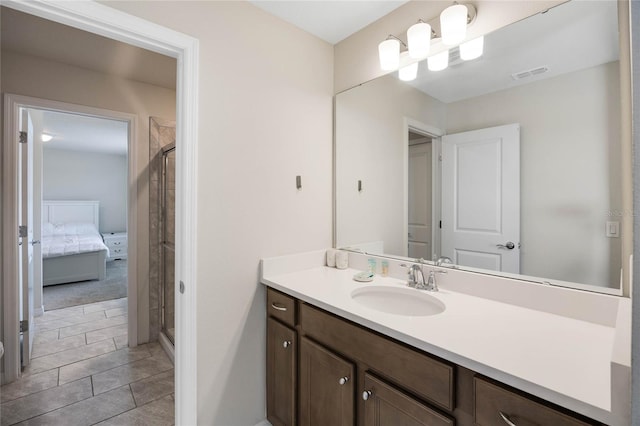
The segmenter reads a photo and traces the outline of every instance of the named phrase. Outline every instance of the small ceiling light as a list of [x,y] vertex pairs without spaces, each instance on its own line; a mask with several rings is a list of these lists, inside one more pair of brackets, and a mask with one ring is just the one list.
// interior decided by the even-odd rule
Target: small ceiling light
[[41,137],[42,142],[48,142],[52,140],[53,136],[48,134],[43,133],[42,132]]
[[427,57],[430,51],[431,35],[432,30],[430,25],[421,21],[410,27],[407,31],[407,39],[409,55],[415,59],[421,59]]
[[379,52],[379,56],[380,64],[382,70],[389,71],[398,69],[399,65],[400,47],[400,41],[394,38],[388,38],[388,39],[380,43],[378,48]]
[[448,66],[449,54],[449,50],[444,51],[439,53],[428,58],[428,69],[431,71],[440,71],[446,69]]
[[442,39],[443,44],[448,45],[455,45],[460,43],[464,40],[466,33],[468,14],[468,10],[465,5],[455,4],[443,10],[440,16]]
[[472,60],[480,57],[483,53],[484,36],[481,36],[477,38],[461,44],[460,47],[460,55],[461,59],[466,60]]

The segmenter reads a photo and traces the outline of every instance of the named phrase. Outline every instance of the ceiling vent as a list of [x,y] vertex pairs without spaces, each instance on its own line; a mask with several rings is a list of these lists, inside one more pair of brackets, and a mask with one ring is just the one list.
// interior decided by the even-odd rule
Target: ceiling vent
[[545,66],[535,68],[515,73],[511,75],[514,80],[521,80],[527,78],[545,73],[549,71],[549,67]]

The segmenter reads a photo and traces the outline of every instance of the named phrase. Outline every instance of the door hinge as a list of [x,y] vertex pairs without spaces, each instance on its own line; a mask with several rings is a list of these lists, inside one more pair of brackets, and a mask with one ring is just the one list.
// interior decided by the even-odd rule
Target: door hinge
[[21,320],[19,326],[20,326],[20,330],[19,330],[21,333],[29,331],[29,321],[27,320]]
[[441,163],[442,161],[442,157],[441,153],[438,157],[438,159]]
[[20,131],[19,134],[19,143],[27,143],[28,138],[27,137],[27,132],[25,131]]
[[20,234],[18,235],[20,238],[24,238],[28,236],[28,227],[25,225],[21,225],[20,224],[18,232]]
[[439,221],[439,228],[442,229],[442,221]]

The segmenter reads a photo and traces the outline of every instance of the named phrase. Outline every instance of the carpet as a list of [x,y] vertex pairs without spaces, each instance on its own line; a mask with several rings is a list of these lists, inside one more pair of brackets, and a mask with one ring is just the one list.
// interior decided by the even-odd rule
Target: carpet
[[107,263],[106,270],[106,278],[103,280],[95,280],[45,286],[43,289],[44,305],[45,311],[73,306],[86,304],[127,297],[127,260],[116,260]]

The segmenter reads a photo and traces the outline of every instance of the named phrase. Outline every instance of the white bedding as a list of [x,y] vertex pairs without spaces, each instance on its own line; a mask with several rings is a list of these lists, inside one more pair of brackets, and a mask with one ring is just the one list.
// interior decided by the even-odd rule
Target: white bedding
[[108,249],[94,224],[90,223],[76,223],[71,222],[62,224],[44,223],[43,226],[41,242],[43,258],[50,258],[97,251],[106,250],[108,255]]

